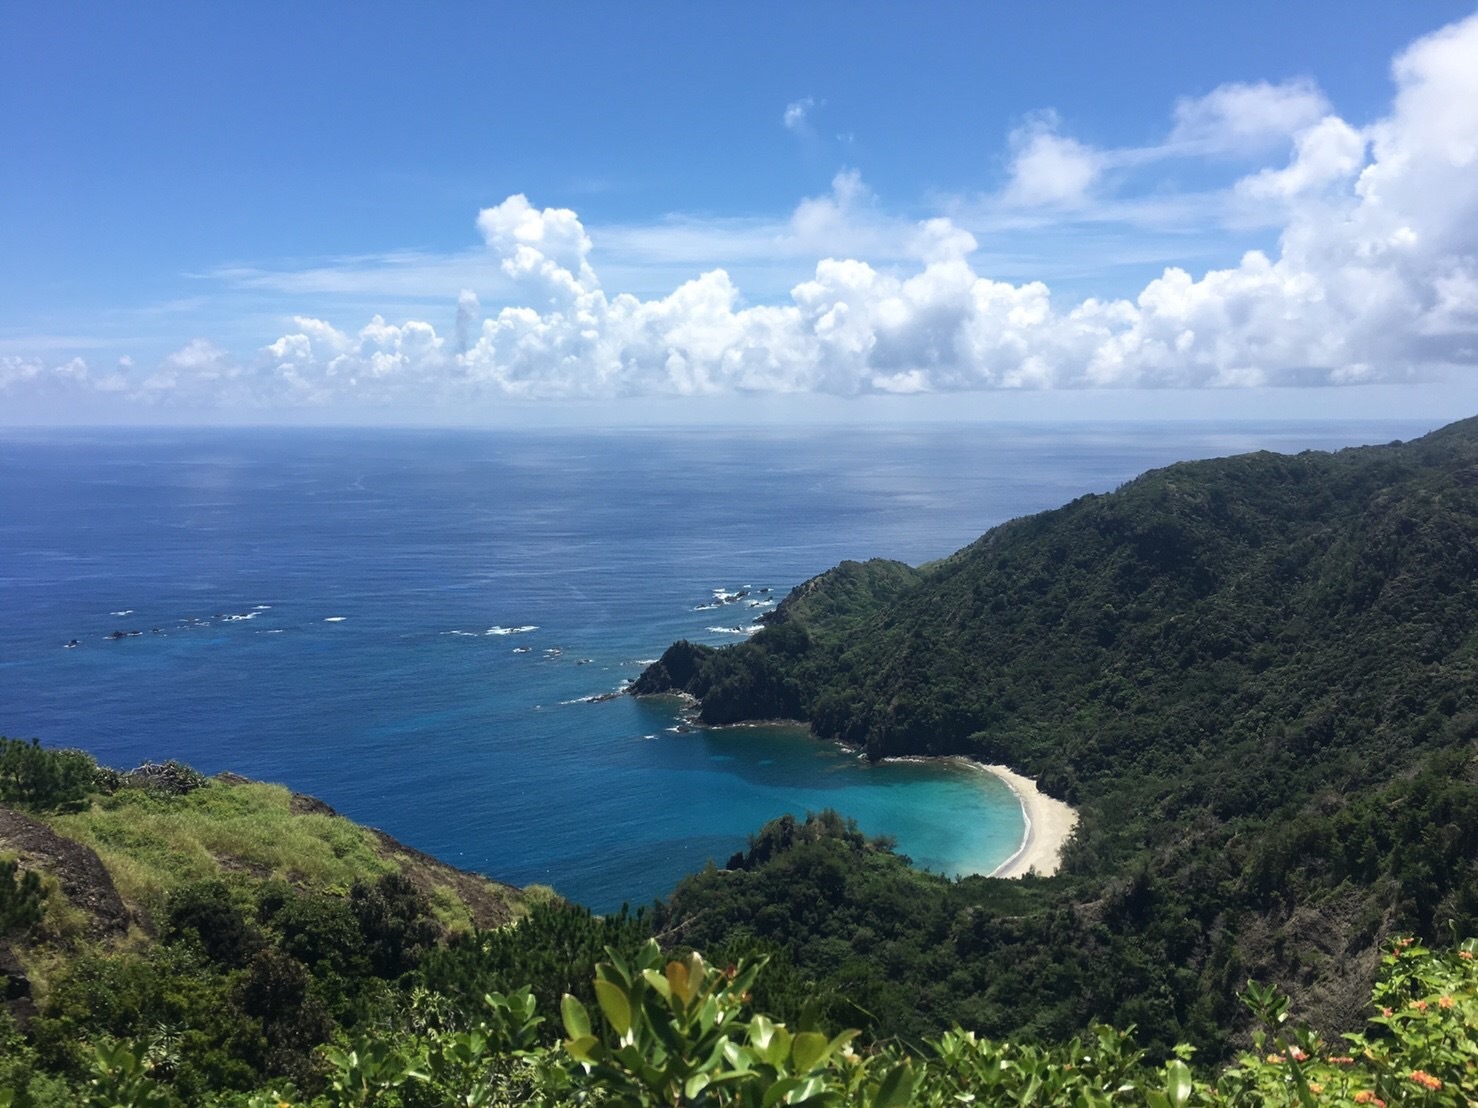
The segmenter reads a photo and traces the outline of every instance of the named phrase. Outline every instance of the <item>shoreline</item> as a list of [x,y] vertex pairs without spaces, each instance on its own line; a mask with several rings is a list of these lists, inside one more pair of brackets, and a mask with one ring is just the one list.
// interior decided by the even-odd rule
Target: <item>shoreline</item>
[[1066,803],[1041,793],[1034,780],[1017,773],[1005,766],[973,763],[999,778],[1011,789],[1021,806],[1025,825],[1022,841],[1016,852],[988,875],[999,878],[1017,878],[1033,872],[1042,877],[1055,874],[1060,865],[1063,848],[1075,830],[1078,820],[1077,812]]
[[[1033,873],[1044,877],[1054,875],[1060,866],[1062,850],[1076,829],[1079,814],[1069,804],[1042,793],[1034,779],[1024,776],[1004,765],[983,763],[962,755],[905,755],[883,758],[883,762],[910,761],[955,761],[997,777],[1008,787],[1020,805],[1024,826],[1022,839],[1015,852],[984,877],[1014,879]],[[806,722],[797,720],[748,720],[726,725],[700,724],[692,710],[701,702],[686,692],[668,692],[657,696],[673,696],[684,702],[687,710],[680,714],[683,724],[690,727],[723,730],[756,727],[793,727],[818,740]],[[837,740],[819,740],[832,742],[855,753],[855,749]]]
[[904,755],[885,758],[884,762],[926,762],[949,761],[992,775],[1004,783],[1016,799],[1022,811],[1024,827],[1022,839],[1014,853],[984,876],[1006,879],[1020,878],[1031,872],[1043,877],[1054,875],[1061,864],[1061,851],[1077,827],[1078,814],[1071,806],[1040,791],[1035,781],[1003,765],[982,763],[963,755]]

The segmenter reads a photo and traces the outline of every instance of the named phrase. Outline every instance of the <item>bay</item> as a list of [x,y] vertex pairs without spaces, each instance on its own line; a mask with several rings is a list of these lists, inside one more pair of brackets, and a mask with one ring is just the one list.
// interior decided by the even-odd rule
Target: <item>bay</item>
[[1022,818],[1012,795],[995,779],[949,763],[866,766],[851,753],[782,728],[683,730],[672,703],[594,698],[619,688],[675,638],[731,643],[791,587],[845,558],[890,557],[918,564],[947,554],[1001,521],[1110,489],[1153,465],[1256,449],[1330,448],[1420,435],[1425,424],[1309,422],[607,430],[119,429],[0,430],[0,733],[85,748],[115,767],[168,758],[285,783],[450,862],[517,884],[543,882],[600,911],[664,895],[683,874],[728,857],[768,818],[834,806],[871,834],[891,834],[916,863],[946,873],[987,872],[1017,848]]

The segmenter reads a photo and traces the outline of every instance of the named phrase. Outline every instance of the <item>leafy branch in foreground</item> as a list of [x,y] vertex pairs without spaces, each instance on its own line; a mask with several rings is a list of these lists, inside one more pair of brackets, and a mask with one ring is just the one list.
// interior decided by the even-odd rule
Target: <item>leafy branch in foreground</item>
[[[1048,1045],[990,1041],[956,1028],[916,1053],[891,1045],[859,1053],[851,1030],[829,1035],[804,1016],[793,1029],[751,1010],[750,994],[763,962],[716,968],[696,954],[665,962],[653,943],[628,960],[616,956],[596,967],[594,1012],[568,993],[561,1007],[565,1038],[557,1045],[541,1045],[532,992],[486,996],[484,1010],[469,1029],[366,1040],[352,1047],[324,1048],[328,1090],[311,1100],[297,1099],[289,1088],[226,1096],[213,1103],[244,1108],[371,1105],[399,1108],[528,1104],[701,1105],[772,1108],[786,1104],[852,1108],[1013,1104],[1091,1108],[1113,1105],[1176,1108],[1217,1105],[1455,1106],[1478,1103],[1478,941],[1442,955],[1401,939],[1386,954],[1369,1031],[1330,1041],[1289,1021],[1289,1000],[1273,989],[1250,983],[1244,999],[1262,1024],[1251,1050],[1218,1074],[1197,1074],[1184,1047],[1162,1064],[1149,1061],[1127,1032],[1099,1026],[1067,1043]],[[141,1049],[111,1045],[100,1047],[88,1102],[129,1108],[176,1103],[163,1085],[151,1081]]]

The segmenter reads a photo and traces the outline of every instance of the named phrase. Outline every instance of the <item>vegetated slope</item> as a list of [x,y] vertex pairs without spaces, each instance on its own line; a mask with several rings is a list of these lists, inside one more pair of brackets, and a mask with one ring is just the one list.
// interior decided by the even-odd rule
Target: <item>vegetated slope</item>
[[384,1017],[403,1000],[390,986],[460,941],[526,916],[553,897],[547,890],[521,890],[454,868],[341,816],[319,800],[229,774],[211,780],[180,764],[148,765],[124,775],[100,767],[85,753],[0,738],[0,1090],[23,1090],[18,1103],[72,1103],[92,1045],[120,1037],[148,1043],[184,1101],[195,1102],[205,1091],[251,1087],[269,1078],[289,1076],[311,1085],[320,1068],[314,1049],[336,1034]]
[[[1397,925],[1437,937],[1450,919],[1469,932],[1478,919],[1478,420],[1467,420],[1410,443],[1290,456],[1262,453],[1153,470],[1108,496],[1085,496],[1060,509],[1005,524],[876,601],[840,570],[807,583],[751,641],[716,652],[678,643],[656,668],[636,685],[637,692],[682,691],[699,698],[701,719],[718,723],[779,714],[807,720],[815,733],[864,747],[870,756],[958,753],[1011,764],[1081,809],[1079,837],[1035,911],[1039,938],[1001,939],[981,956],[999,971],[1054,948],[1071,965],[1082,942],[1125,967],[1126,977],[1081,1015],[1122,1018],[1131,979],[1173,998],[1181,1025],[1157,1032],[1215,1036],[1231,991],[1253,971],[1281,978],[1327,1022],[1347,1020],[1373,972],[1375,943]],[[680,893],[695,936],[724,928],[725,911],[706,911],[704,897],[755,879],[753,868]],[[1047,1000],[1079,983],[1040,981]]]

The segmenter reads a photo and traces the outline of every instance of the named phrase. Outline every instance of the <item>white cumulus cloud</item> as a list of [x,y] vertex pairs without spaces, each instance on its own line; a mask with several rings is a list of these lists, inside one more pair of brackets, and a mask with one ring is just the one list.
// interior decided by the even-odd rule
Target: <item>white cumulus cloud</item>
[[1055,113],[1044,113],[1012,133],[1010,141],[1013,152],[1009,181],[1003,197],[1008,204],[1026,206],[1040,205],[1074,207],[1086,201],[1105,164],[1102,153],[1070,137],[1057,134],[1058,122]]
[[1331,115],[1295,135],[1294,156],[1287,167],[1279,170],[1265,169],[1237,183],[1238,192],[1254,200],[1289,200],[1311,191],[1347,181],[1364,166],[1368,138],[1339,117]]
[[1321,91],[1309,80],[1297,80],[1278,84],[1264,82],[1226,84],[1199,98],[1182,99],[1176,106],[1174,127],[1169,139],[1170,146],[1189,147],[1207,153],[1234,154],[1258,153],[1277,147],[1291,136],[1307,128],[1326,115],[1330,106]]
[[[258,404],[468,405],[513,398],[824,392],[837,395],[1085,387],[1233,387],[1400,381],[1478,366],[1478,20],[1475,15],[1416,42],[1394,59],[1395,97],[1385,117],[1359,127],[1339,117],[1319,90],[1306,82],[1234,85],[1179,104],[1168,143],[1216,157],[1260,151],[1287,161],[1246,174],[1228,195],[1275,210],[1283,224],[1276,249],[1249,251],[1234,265],[1197,274],[1171,266],[1130,297],[1063,303],[1040,281],[1013,283],[991,277],[991,247],[957,220],[933,217],[900,229],[852,169],[838,174],[829,193],[805,200],[765,240],[778,252],[813,251],[810,274],[773,303],[751,303],[724,268],[707,268],[655,297],[608,291],[596,272],[593,237],[573,209],[536,207],[520,194],[480,211],[476,221],[490,260],[514,293],[485,305],[486,289],[468,285],[448,308],[444,335],[430,321],[374,318],[354,332],[306,315],[241,362],[208,340],[194,339],[149,371],[120,367],[107,386],[128,395],[252,396]],[[1015,132],[1006,203],[1068,210],[1092,200],[1115,156],[1059,134],[1056,117],[1043,114]],[[0,360],[0,390],[103,384],[80,362],[58,367],[11,356]]]

